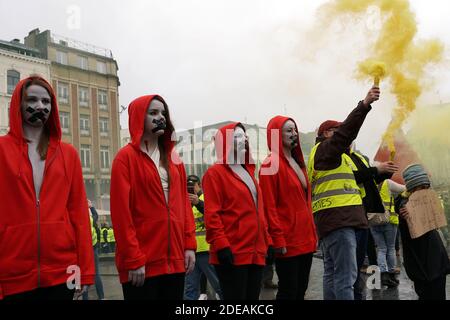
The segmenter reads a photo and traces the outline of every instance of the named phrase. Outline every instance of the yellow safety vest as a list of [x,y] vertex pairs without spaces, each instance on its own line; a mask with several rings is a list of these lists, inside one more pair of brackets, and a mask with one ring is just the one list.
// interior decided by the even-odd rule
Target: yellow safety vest
[[395,211],[394,199],[390,192],[388,182],[386,179],[382,184],[380,190],[380,195],[384,206],[386,210],[390,211],[390,223],[396,225],[400,224],[399,223],[399,218]]
[[91,228],[92,240],[92,244],[94,247],[97,243],[98,242],[96,228],[95,230],[93,219],[91,215],[89,215],[90,219]]
[[101,231],[100,239],[100,243],[104,243],[106,242],[104,238],[104,233],[105,229],[107,231],[109,230],[106,228],[102,228]]
[[350,157],[346,154],[342,154],[341,164],[337,169],[322,171],[314,169],[314,163],[315,155],[320,142],[312,149],[308,164],[308,173],[311,180],[312,190],[312,202],[313,213],[316,213],[322,210],[327,209],[349,206],[355,206],[362,205],[361,191],[356,182],[353,172],[357,170],[357,169]]
[[113,229],[111,228],[107,230],[109,231],[108,232],[107,237],[108,243],[110,243],[115,242],[115,238]]
[[[194,205],[192,208],[194,216],[196,228],[197,253],[198,252],[207,252],[211,249],[209,245],[206,241],[206,230],[204,220],[204,216]],[[204,195],[202,194],[199,198],[199,200],[204,201]]]

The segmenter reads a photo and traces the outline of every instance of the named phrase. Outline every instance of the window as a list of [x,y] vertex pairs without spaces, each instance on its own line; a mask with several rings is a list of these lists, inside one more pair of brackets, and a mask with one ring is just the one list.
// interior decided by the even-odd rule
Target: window
[[101,169],[109,169],[110,167],[110,160],[109,151],[109,147],[101,146],[100,151]]
[[97,72],[104,74],[108,73],[107,72],[107,66],[105,62],[97,61]]
[[62,64],[67,65],[68,63],[67,53],[62,51],[57,51],[56,56],[56,62]]
[[88,145],[81,145],[80,152],[81,163],[83,168],[86,169],[90,169],[91,167],[91,147]]
[[90,134],[90,117],[86,115],[80,115],[80,131],[81,135],[85,135],[85,136]]
[[69,88],[68,84],[62,83],[58,83],[58,99],[60,103],[68,104],[69,102]]
[[59,112],[61,128],[63,133],[69,133],[70,127],[70,118],[69,113],[65,112]]
[[7,92],[8,94],[12,94],[13,93],[16,86],[20,80],[20,73],[14,70],[8,70],[7,73]]
[[89,89],[86,87],[79,87],[79,103],[80,107],[88,107],[89,105]]
[[99,119],[100,127],[100,135],[103,136],[108,136],[109,130],[109,119],[107,118],[101,118]]
[[98,100],[99,108],[102,110],[106,110],[108,109],[108,105],[107,92],[103,90],[99,90],[98,93]]
[[79,57],[79,66],[81,69],[88,70],[88,58],[83,56],[79,56],[78,59]]

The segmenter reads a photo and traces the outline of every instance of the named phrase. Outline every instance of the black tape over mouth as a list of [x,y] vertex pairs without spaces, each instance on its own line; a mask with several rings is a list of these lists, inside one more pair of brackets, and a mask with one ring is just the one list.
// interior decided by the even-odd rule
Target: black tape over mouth
[[153,120],[153,122],[156,126],[153,130],[152,128],[152,132],[155,133],[159,131],[164,130],[167,128],[166,122],[163,120]]
[[47,109],[43,109],[43,111],[37,111],[34,109],[30,107],[29,107],[25,110],[29,113],[33,115],[28,119],[29,122],[34,123],[39,120],[41,120],[41,122],[45,122],[46,118],[46,114],[49,114],[50,111]]

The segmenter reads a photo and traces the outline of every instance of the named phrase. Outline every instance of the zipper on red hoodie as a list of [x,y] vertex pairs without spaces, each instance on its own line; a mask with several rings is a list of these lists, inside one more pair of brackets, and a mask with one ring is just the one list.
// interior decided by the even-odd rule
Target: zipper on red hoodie
[[[41,284],[41,267],[40,263],[41,257],[41,247],[40,243],[41,235],[40,237],[41,231],[40,220],[40,196],[38,197],[34,188],[34,177],[32,173],[33,189],[34,195],[35,195],[37,219],[37,272],[38,276],[37,287],[40,288]],[[56,150],[55,152],[50,160],[45,164],[41,186],[41,192],[43,189],[45,178],[46,173],[48,168],[56,157]],[[30,167],[33,174],[33,168],[30,160],[28,154],[28,144],[26,144],[28,162]]]
[[[169,187],[168,198],[166,202],[165,200],[165,204],[168,214],[168,257],[167,262],[168,266],[168,270],[169,274],[171,272],[170,263],[170,251],[171,253],[170,246],[171,231],[170,224],[170,208],[169,204],[170,200],[170,169],[168,166],[167,171],[169,179]],[[145,153],[141,151],[150,161],[154,166],[159,176],[159,172],[157,167],[153,160]],[[161,181],[161,177],[159,177],[160,184],[163,197],[165,199],[164,189]]]

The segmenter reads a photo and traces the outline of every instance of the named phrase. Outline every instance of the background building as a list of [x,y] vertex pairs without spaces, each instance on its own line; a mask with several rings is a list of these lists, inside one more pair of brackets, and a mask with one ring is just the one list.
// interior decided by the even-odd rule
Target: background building
[[[177,132],[178,142],[176,148],[182,159],[185,164],[187,175],[193,174],[202,177],[206,171],[216,160],[214,144],[213,139],[218,129],[233,122],[227,121],[184,131]],[[246,129],[247,134],[249,138],[250,149],[256,165],[256,172],[258,172],[261,165],[269,153],[267,142],[267,129],[257,125],[243,124]],[[305,157],[305,161],[307,161],[307,156],[314,145],[315,137],[315,133],[304,134],[300,133],[301,146]]]
[[99,209],[109,210],[110,171],[112,158],[117,153],[120,144],[119,121],[118,88],[120,84],[118,76],[118,66],[110,50],[105,49],[53,34],[49,31],[40,32],[39,28],[31,31],[25,39],[25,45],[38,50],[43,58],[47,59],[51,62],[50,71],[52,84],[57,94],[64,141],[72,144],[79,152],[81,160],[87,195]]
[[41,58],[40,50],[28,47],[21,43],[20,40],[15,39],[10,42],[0,40],[0,135],[4,135],[8,132],[9,120],[9,107],[13,91],[19,81],[33,74],[38,74],[47,79],[50,79],[50,62]]

